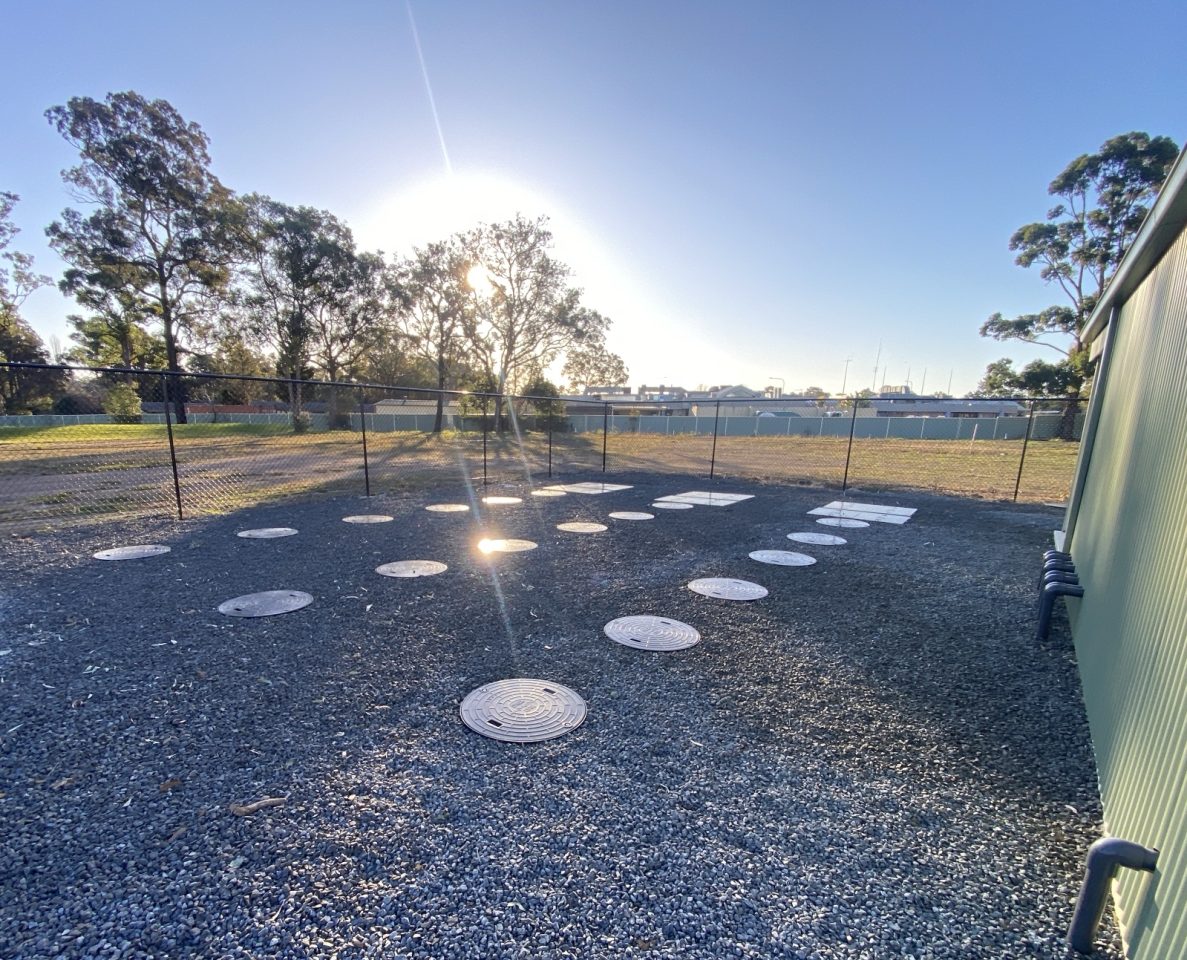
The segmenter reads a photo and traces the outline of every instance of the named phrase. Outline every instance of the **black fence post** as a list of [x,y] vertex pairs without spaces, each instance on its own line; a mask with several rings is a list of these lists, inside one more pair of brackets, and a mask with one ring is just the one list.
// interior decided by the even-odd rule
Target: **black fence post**
[[857,412],[859,401],[859,397],[855,395],[852,399],[852,409],[851,420],[842,488],[842,494],[846,493],[851,460],[852,449],[853,445]]
[[548,442],[548,477],[552,478],[553,431],[553,416],[551,413],[547,418]]
[[483,401],[483,474],[482,478],[484,487],[488,484],[488,442],[489,424],[488,420],[489,398],[484,396]]
[[184,520],[182,501],[172,422],[168,384],[168,375],[161,374],[161,384],[164,410],[171,464],[176,506],[179,520]]
[[607,468],[607,449],[608,427],[608,421],[610,409],[610,403],[604,403],[603,426],[602,464],[602,472],[605,473]]
[[363,460],[365,484],[365,496],[370,497],[371,493],[369,474],[369,465],[368,444],[366,424],[366,415],[363,390],[360,386],[359,391],[359,407],[362,438]]
[[715,457],[718,433],[718,428],[720,413],[720,400],[717,400],[715,408],[715,412],[711,453],[711,460],[709,478],[713,480],[715,473]]
[[1019,497],[1020,487],[1029,441],[1032,431],[1035,413],[1036,401],[1032,399],[1030,403],[1030,408],[1028,422],[1023,444],[1013,496],[1013,502],[1017,502]]

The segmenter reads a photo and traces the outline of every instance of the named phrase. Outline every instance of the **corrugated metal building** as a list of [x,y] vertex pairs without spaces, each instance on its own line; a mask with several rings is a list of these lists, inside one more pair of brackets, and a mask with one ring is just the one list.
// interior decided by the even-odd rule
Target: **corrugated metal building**
[[1187,160],[1179,158],[1159,198],[1088,325],[1084,338],[1100,361],[1064,533],[1086,593],[1081,600],[1069,600],[1069,612],[1098,767],[1107,834],[1161,850],[1154,874],[1123,870],[1114,887],[1114,902],[1131,958],[1138,960],[1181,960],[1187,956],[1187,577],[1187,315]]

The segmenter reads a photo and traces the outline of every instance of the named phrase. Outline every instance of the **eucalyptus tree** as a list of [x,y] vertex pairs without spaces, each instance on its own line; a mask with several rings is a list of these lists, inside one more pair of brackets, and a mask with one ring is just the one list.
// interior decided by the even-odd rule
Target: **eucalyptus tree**
[[353,240],[347,227],[330,213],[305,206],[295,208],[258,194],[243,198],[243,227],[240,234],[246,289],[245,303],[250,330],[274,348],[278,375],[289,378],[288,394],[294,425],[301,423],[302,390],[299,381],[309,377],[317,317],[336,302],[354,261]]
[[1014,262],[1026,269],[1038,265],[1042,279],[1060,290],[1066,302],[1009,319],[996,312],[980,327],[981,336],[1040,344],[1057,352],[1061,358],[1053,363],[1036,359],[1018,373],[1007,358],[991,364],[978,390],[989,392],[1032,390],[1063,393],[1073,400],[1067,407],[1074,417],[1075,399],[1081,395],[1090,372],[1087,354],[1079,338],[1101,295],[1139,229],[1179,150],[1169,137],[1133,132],[1108,139],[1096,153],[1078,156],[1049,184],[1048,193],[1058,200],[1043,220],[1019,227],[1010,238],[1009,249],[1018,252]]
[[[467,255],[462,237],[456,236],[448,240],[430,244],[424,248],[415,248],[412,257],[402,265],[401,272],[407,295],[407,304],[403,316],[403,331],[413,354],[432,365],[437,390],[443,391],[457,385],[456,375],[467,348],[466,331],[474,326],[475,301],[466,278],[473,264]],[[438,392],[433,432],[440,433],[443,425],[444,393]]]
[[[167,100],[150,100],[132,91],[109,94],[104,101],[78,96],[45,112],[50,123],[79,153],[82,161],[62,174],[76,201],[88,211],[69,208],[46,230],[52,246],[69,266],[60,284],[63,292],[83,299],[109,292],[120,294],[138,316],[147,317],[160,326],[169,371],[180,372],[181,340],[190,325],[210,309],[211,299],[227,287],[234,250],[228,228],[236,213],[231,194],[211,172],[207,137],[198,125],[186,121]],[[178,420],[185,422],[184,397],[178,401]]]
[[569,285],[570,269],[551,255],[552,235],[547,226],[547,217],[529,220],[518,214],[512,221],[479,227],[468,236],[467,252],[478,267],[470,270],[469,279],[476,307],[466,326],[470,347],[495,382],[499,395],[522,386],[530,372],[542,370],[568,348],[604,333],[608,321],[598,313],[583,308],[580,302],[581,291]]
[[[585,386],[621,386],[628,383],[629,371],[621,357],[607,349],[604,336],[592,335],[568,351],[562,371],[571,389],[575,391]],[[608,326],[609,321],[599,316],[597,326]]]

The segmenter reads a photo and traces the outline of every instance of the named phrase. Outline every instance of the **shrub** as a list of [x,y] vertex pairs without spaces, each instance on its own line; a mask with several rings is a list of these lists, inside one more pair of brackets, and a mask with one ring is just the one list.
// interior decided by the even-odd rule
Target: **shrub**
[[298,413],[294,413],[292,417],[292,424],[294,433],[299,434],[304,434],[310,429],[312,422],[311,414],[302,411]]
[[109,415],[115,423],[129,424],[134,423],[140,423],[142,419],[142,412],[141,401],[134,388],[127,384],[118,384],[110,389],[103,401],[102,406],[103,411]]
[[53,404],[52,409],[53,414],[68,416],[97,414],[105,412],[102,404],[95,398],[91,396],[77,393],[67,393],[57,398]]

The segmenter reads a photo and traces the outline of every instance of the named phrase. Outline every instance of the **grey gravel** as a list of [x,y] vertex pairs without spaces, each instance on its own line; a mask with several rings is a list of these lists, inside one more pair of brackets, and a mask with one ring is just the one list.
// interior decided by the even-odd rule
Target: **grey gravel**
[[[691,578],[752,575],[751,550],[777,548],[837,491],[728,481],[722,488],[756,495],[726,510],[674,511],[588,539],[563,535],[554,524],[637,509],[688,486],[688,478],[622,477],[633,488],[594,498],[530,499],[528,485],[488,489],[526,502],[449,516],[424,512],[427,502],[466,498],[460,486],[417,499],[352,499],[264,508],[184,523],[129,521],[4,537],[0,554],[0,676],[0,957],[798,958],[1060,958],[1087,845],[1099,835],[1101,814],[1074,660],[1062,615],[1049,643],[1033,642],[1034,580],[1056,511],[910,494],[877,499],[920,509],[909,524],[853,531],[848,545],[817,550],[815,566],[763,570],[770,596],[748,604],[715,603],[684,588]],[[512,676],[543,677],[575,689],[590,704],[586,724],[557,740],[521,747],[476,736],[458,721],[459,701],[480,684]],[[704,642],[675,654],[627,649],[601,635],[607,620],[657,610],[696,626]],[[279,587],[312,593],[313,605],[285,617],[230,621],[215,612],[225,598]],[[427,555],[450,566],[430,580],[390,580],[372,572],[379,563]],[[132,564],[93,562],[94,551],[128,541],[168,543],[172,553]],[[472,548],[479,537],[531,538],[540,549],[491,559]],[[277,540],[241,540],[238,529],[293,525],[301,535]],[[383,511],[394,524],[343,525],[343,515]],[[287,802],[238,817],[228,807],[269,797]],[[1098,957],[1120,960],[1115,931],[1107,926]]]

